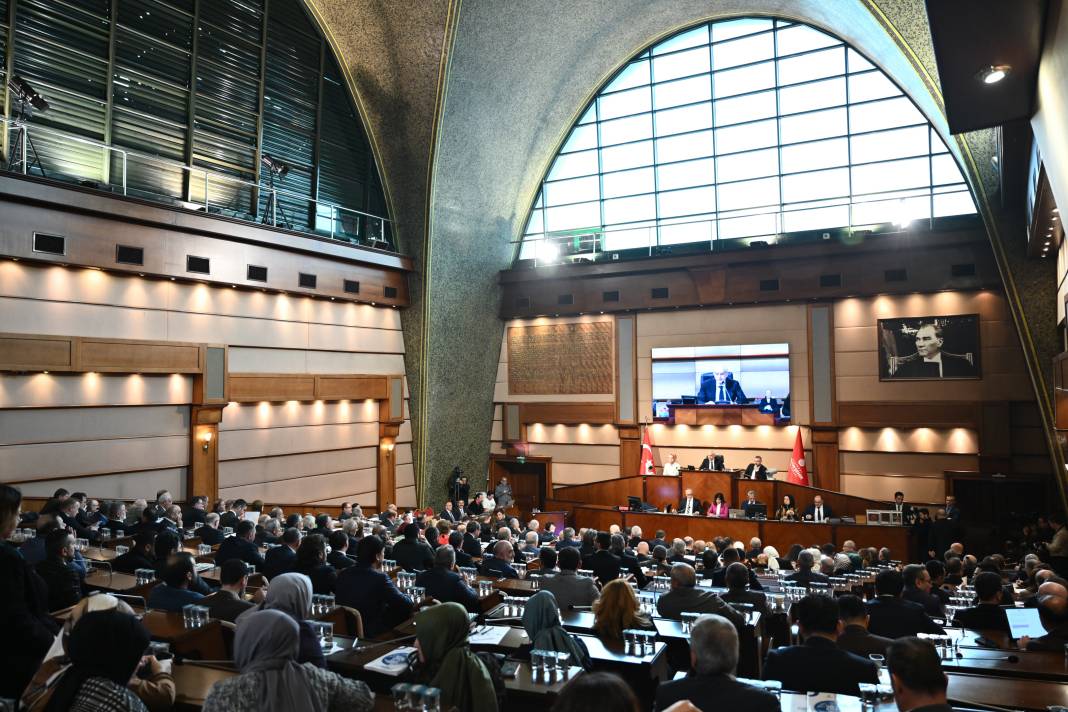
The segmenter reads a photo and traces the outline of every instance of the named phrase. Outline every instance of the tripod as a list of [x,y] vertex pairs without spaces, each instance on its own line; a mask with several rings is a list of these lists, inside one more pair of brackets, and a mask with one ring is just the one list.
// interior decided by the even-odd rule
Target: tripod
[[[269,170],[268,175],[270,195],[265,206],[265,211],[260,224],[273,224],[276,226],[281,225],[288,229],[292,229],[292,225],[281,203],[277,202],[277,194],[274,190],[274,182],[275,170]],[[281,217],[281,221],[271,219],[274,215],[276,210]]]
[[[8,170],[13,170],[15,165],[24,164],[23,172],[28,174],[35,165],[43,178],[47,176],[28,130],[26,120],[30,115],[29,109],[24,101],[16,101],[13,126],[17,129],[15,138],[8,154],[6,165]],[[23,159],[23,141],[25,141],[26,157]]]

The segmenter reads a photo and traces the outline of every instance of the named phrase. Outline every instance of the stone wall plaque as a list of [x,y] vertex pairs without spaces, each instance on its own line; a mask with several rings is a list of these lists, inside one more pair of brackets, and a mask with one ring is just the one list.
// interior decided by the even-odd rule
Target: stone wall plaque
[[512,327],[508,328],[508,372],[509,394],[516,395],[613,394],[613,322],[566,323]]

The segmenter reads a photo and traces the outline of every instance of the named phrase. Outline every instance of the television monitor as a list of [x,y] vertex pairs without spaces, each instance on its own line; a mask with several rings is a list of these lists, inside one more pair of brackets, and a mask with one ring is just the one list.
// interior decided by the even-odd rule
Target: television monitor
[[748,506],[745,510],[750,519],[767,519],[767,505],[764,503],[756,503]]
[[790,373],[789,346],[786,342],[736,345],[669,347],[653,348],[651,355],[652,408],[654,419],[666,419],[669,415],[668,405],[672,403],[701,404],[713,407],[750,407],[774,416],[776,420],[790,420]]
[[632,511],[642,511],[642,501],[640,497],[634,496],[628,496],[628,509]]

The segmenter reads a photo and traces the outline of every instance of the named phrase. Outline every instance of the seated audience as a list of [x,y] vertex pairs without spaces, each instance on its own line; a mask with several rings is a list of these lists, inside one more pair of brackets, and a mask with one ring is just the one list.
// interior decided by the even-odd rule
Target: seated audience
[[[200,601],[200,605],[207,607],[211,618],[234,622],[239,615],[256,605],[245,600],[244,595],[248,580],[246,564],[238,559],[232,559],[222,563],[220,570],[220,589]],[[256,603],[264,601],[264,590],[262,588],[256,595]]]
[[428,595],[440,602],[454,602],[464,606],[471,613],[481,613],[481,604],[478,595],[455,570],[455,551],[451,545],[445,545],[437,549],[434,555],[434,567],[419,574],[416,578],[416,585],[425,588]]
[[475,563],[470,554],[463,550],[464,535],[461,531],[455,530],[449,534],[447,543],[454,548],[456,559],[456,565],[461,568],[470,567],[474,567]]
[[191,500],[189,509],[184,513],[183,520],[187,527],[194,527],[196,525],[203,524],[206,520],[207,510],[206,512],[207,502],[207,498],[203,496],[194,496]]
[[919,604],[900,599],[904,585],[902,574],[894,569],[889,569],[881,572],[876,576],[875,587],[877,598],[867,602],[869,618],[869,631],[875,635],[890,638],[913,636],[920,632],[944,635],[942,627],[934,623]]
[[504,540],[495,542],[492,548],[492,556],[484,556],[480,573],[483,575],[501,578],[518,579],[518,574],[511,565],[514,558],[514,553],[512,545],[509,541]]
[[1038,590],[1038,608],[1046,635],[1037,638],[1021,637],[1018,643],[1021,649],[1030,650],[1061,651],[1068,643],[1068,588],[1060,578],[1042,583]]
[[978,603],[970,608],[957,610],[953,622],[967,629],[996,631],[1009,634],[1010,630],[1007,614],[1000,604],[1000,599],[1002,583],[1001,576],[996,573],[987,571],[978,573],[975,578],[973,584]]
[[198,580],[193,557],[185,552],[171,554],[162,571],[162,582],[153,587],[147,599],[147,604],[149,608],[179,613],[185,605],[199,602],[204,598],[204,594],[194,590],[194,581]]
[[232,559],[239,559],[254,566],[259,570],[263,568],[265,561],[254,541],[255,535],[255,524],[244,519],[236,526],[234,535],[225,539],[220,545],[216,553],[216,561],[226,561]]
[[863,601],[859,597],[852,595],[845,595],[837,598],[839,609],[839,617],[843,626],[837,640],[837,644],[839,648],[863,657],[873,654],[885,655],[888,645],[893,641],[889,638],[873,635],[868,630],[868,613]]
[[572,679],[564,685],[550,712],[588,712],[595,709],[613,710],[611,712],[639,712],[640,708],[638,700],[631,688],[618,674],[605,672],[583,674]]
[[332,518],[329,514],[321,513],[315,517],[315,527],[308,533],[317,534],[327,539],[333,530],[332,526],[333,522]]
[[897,639],[888,647],[886,662],[897,709],[915,712],[953,712],[947,701],[947,677],[943,671],[940,657],[932,642],[912,637]]
[[374,707],[374,696],[364,682],[349,679],[306,662],[300,663],[300,629],[296,621],[281,611],[267,609],[248,613],[238,625],[234,640],[234,662],[242,674],[215,683],[204,702],[203,712],[289,712],[297,710],[351,710],[355,712],[370,712]]
[[155,569],[155,560],[152,555],[155,549],[156,531],[148,531],[138,533],[128,551],[114,559],[112,563],[113,571],[131,574],[135,573],[137,569]]
[[944,614],[941,599],[931,593],[932,583],[930,574],[925,566],[920,564],[909,564],[902,571],[904,586],[901,599],[919,604],[927,615],[935,617],[940,617]]
[[366,637],[374,637],[392,628],[407,619],[413,611],[412,601],[398,590],[389,576],[380,570],[384,555],[384,544],[379,537],[373,535],[362,538],[357,550],[357,564],[347,568],[339,574],[336,586],[336,603],[360,611]]
[[[714,570],[709,572],[706,564],[705,576],[711,579],[711,585],[714,587],[726,587],[725,578],[727,569],[731,564],[742,561],[742,552],[738,549],[734,547],[727,547],[720,557],[720,568]],[[755,574],[746,567],[749,588],[754,591],[760,591],[764,589]]]
[[230,508],[221,515],[220,522],[220,528],[225,529],[227,528],[236,529],[239,522],[244,521],[244,516],[247,506],[247,502],[243,499],[236,499],[231,503]]
[[628,575],[632,577],[638,588],[642,588],[649,582],[643,571],[636,556],[627,550],[625,544],[625,538],[620,534],[611,535],[610,553],[619,560],[619,569],[627,571]]
[[331,550],[327,557],[327,563],[339,571],[349,566],[354,565],[355,560],[349,557],[347,553],[351,545],[349,535],[343,530],[337,530],[332,532],[329,539],[329,543]]
[[800,692],[827,692],[858,696],[860,683],[878,683],[878,669],[875,663],[840,648],[835,644],[842,627],[837,602],[827,595],[810,594],[794,605],[799,628],[805,644],[778,648],[768,651],[764,672],[764,679],[779,680],[785,689]]
[[583,567],[592,571],[595,577],[602,587],[609,582],[618,578],[621,566],[620,558],[611,552],[612,535],[607,532],[598,532],[595,536],[595,552],[583,560]]
[[479,538],[481,530],[479,523],[475,521],[471,521],[466,524],[466,533],[463,540],[462,548],[470,557],[477,558],[482,557],[483,553],[482,546]]
[[270,580],[285,573],[294,572],[296,565],[296,553],[300,545],[301,540],[300,531],[295,528],[287,528],[283,534],[281,546],[268,550],[264,558],[264,564],[261,570],[264,575]]
[[220,515],[214,512],[210,512],[205,515],[205,522],[195,530],[194,535],[201,538],[202,543],[210,546],[221,545],[225,538],[220,528]]
[[559,572],[550,577],[544,577],[539,580],[541,589],[551,592],[554,596],[561,610],[565,611],[577,607],[590,607],[600,594],[593,578],[579,577],[576,572],[582,563],[577,548],[568,547],[558,552],[557,561]]
[[391,558],[396,560],[398,566],[409,572],[426,571],[434,566],[434,551],[422,536],[422,526],[418,521],[414,521],[404,526],[403,540],[394,544]]
[[690,673],[683,679],[662,683],[657,687],[655,709],[661,711],[680,701],[686,700],[699,710],[750,710],[758,712],[779,712],[779,701],[770,693],[739,682],[733,676],[739,659],[739,643],[737,630],[729,621],[717,615],[702,615],[694,624],[690,633]]
[[769,613],[766,595],[761,591],[751,589],[750,582],[752,573],[742,562],[733,562],[725,569],[724,584],[728,590],[719,596],[729,604],[746,604],[752,606],[753,610],[766,617]]
[[318,594],[334,594],[337,578],[337,572],[335,568],[326,562],[326,541],[321,535],[312,533],[304,537],[297,550],[294,570],[309,577],[313,585],[313,593]]
[[670,590],[660,595],[656,604],[657,612],[663,617],[681,621],[682,613],[712,613],[722,616],[738,627],[744,627],[745,617],[725,602],[715,593],[696,588],[696,572],[689,564],[675,564],[670,571]]
[[623,631],[629,629],[638,629],[655,630],[655,627],[649,618],[639,612],[639,605],[635,594],[628,582],[621,579],[615,579],[603,587],[600,597],[593,604],[594,620],[593,631],[607,645],[619,648],[623,643]]
[[311,616],[311,608],[313,592],[310,579],[302,574],[294,573],[286,573],[271,581],[262,602],[238,616],[236,623],[239,631],[248,618],[263,610],[277,610],[287,615],[296,622],[299,628],[299,651],[297,655],[297,663],[311,663],[317,667],[325,668],[326,664],[317,634],[308,621]]
[[797,560],[798,570],[794,573],[786,576],[786,580],[798,585],[808,585],[812,583],[819,583],[824,584],[829,583],[829,578],[824,574],[813,571],[815,564],[815,558],[811,551],[803,550],[797,556]]
[[556,600],[550,591],[539,591],[527,599],[522,619],[522,623],[533,650],[546,650],[571,654],[571,664],[589,670],[592,663],[585,643],[565,631],[561,624]]
[[80,572],[73,564],[75,549],[74,536],[61,528],[50,531],[46,538],[46,558],[35,566],[35,570],[45,583],[48,589],[47,606],[50,611],[55,611],[73,606],[85,595],[83,583],[85,572]]
[[557,570],[557,566],[558,554],[556,549],[551,547],[542,547],[539,553],[538,559],[540,566],[536,573],[542,576],[555,574]]
[[281,539],[282,529],[280,521],[276,518],[268,517],[264,523],[262,529],[258,528],[254,542],[259,547],[270,545],[277,545],[281,543]]
[[457,709],[461,712],[497,712],[498,702],[494,680],[489,669],[469,647],[468,637],[470,628],[465,608],[455,603],[445,603],[423,609],[415,618],[418,663],[417,676],[421,683],[441,690],[441,710]]
[[125,533],[127,527],[126,520],[126,504],[120,501],[110,501],[107,505],[106,512],[107,518],[101,525],[102,528],[110,529],[113,537],[117,537],[119,532]]

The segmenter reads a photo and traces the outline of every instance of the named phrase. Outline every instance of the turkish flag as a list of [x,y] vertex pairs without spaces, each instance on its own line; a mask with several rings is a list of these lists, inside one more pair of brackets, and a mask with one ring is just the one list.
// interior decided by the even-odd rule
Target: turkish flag
[[639,475],[651,475],[655,474],[654,461],[651,441],[648,428],[643,428],[642,451],[639,470]]
[[804,448],[800,430],[798,429],[793,451],[789,465],[787,481],[793,483],[807,486],[810,484],[804,455]]

